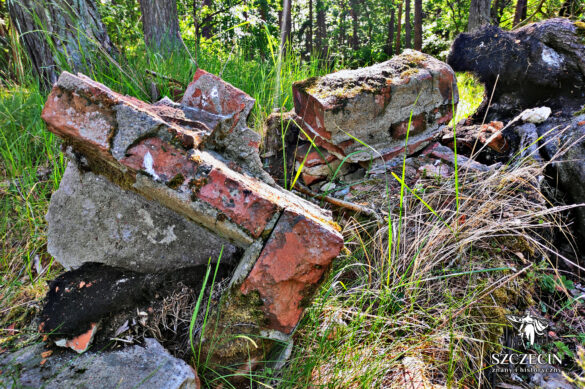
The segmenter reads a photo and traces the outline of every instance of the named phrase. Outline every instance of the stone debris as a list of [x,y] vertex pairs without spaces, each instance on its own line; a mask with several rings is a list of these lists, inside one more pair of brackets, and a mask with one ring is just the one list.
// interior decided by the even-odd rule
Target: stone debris
[[[62,74],[48,97],[42,116],[50,131],[60,136],[73,157],[60,190],[52,201],[48,215],[51,252],[56,260],[73,269],[89,262],[99,262],[146,274],[145,278],[136,273],[128,277],[135,285],[126,299],[119,300],[114,287],[102,303],[93,303],[103,311],[114,300],[125,307],[144,303],[144,292],[158,288],[148,272],[184,273],[200,281],[205,273],[188,269],[202,267],[223,248],[221,263],[236,269],[223,306],[213,306],[214,334],[198,334],[210,356],[209,360],[223,366],[245,364],[249,359],[262,360],[271,350],[272,339],[285,340],[296,326],[307,303],[343,246],[343,239],[329,212],[291,193],[270,185],[273,181],[262,169],[258,153],[260,137],[245,125],[254,101],[251,97],[213,75],[199,69],[179,104],[166,99],[154,104],[148,104],[131,97],[121,95],[82,75]],[[76,325],[75,317],[60,314],[73,306],[67,296],[61,295],[45,313],[43,331],[69,328],[68,340],[73,341],[88,330],[88,323],[98,323],[90,311],[82,325]],[[264,338],[262,347],[252,350],[241,335]],[[219,350],[212,347],[215,338],[227,343]],[[79,298],[93,288],[77,288]]]
[[89,172],[82,173],[74,162],[67,166],[61,181],[59,188],[52,196],[47,216],[48,226],[48,252],[54,257],[67,269],[77,268],[87,262],[97,262],[142,272],[156,272],[204,264],[211,258],[216,261],[223,246],[222,264],[235,264],[239,259],[241,249],[178,213],[167,208],[155,201],[150,201],[134,192],[122,189],[102,176]]
[[89,352],[79,355],[75,355],[58,350],[45,357],[46,344],[39,343],[0,357],[0,387],[30,387],[51,389],[93,387],[128,389],[138,387],[148,389],[197,389],[201,387],[197,374],[187,363],[170,355],[156,340],[147,338],[143,347],[137,345],[114,351]]
[[428,55],[411,50],[406,50],[401,54],[388,61],[365,68],[341,71],[317,78],[312,78],[293,84],[293,95],[296,114],[301,118],[307,134],[317,146],[321,147],[340,159],[347,157],[349,162],[367,162],[373,159],[389,160],[404,153],[409,120],[412,115],[408,138],[407,155],[423,149],[431,140],[439,126],[451,121],[453,107],[459,102],[455,74],[448,65]]
[[538,108],[528,109],[524,111],[520,114],[520,118],[523,122],[528,123],[539,124],[545,121],[551,116],[552,110],[548,107],[540,107]]
[[457,125],[454,132],[453,127],[445,127],[440,134],[440,140],[442,144],[454,150],[456,138],[457,152],[467,155],[477,154],[478,159],[490,163],[501,160],[507,157],[511,148],[508,140],[503,133],[504,123],[499,121],[495,121],[481,125]]
[[76,352],[81,354],[88,350],[98,328],[98,323],[91,323],[90,329],[86,332],[71,339],[62,338],[54,341],[55,345],[61,347],[69,348]]

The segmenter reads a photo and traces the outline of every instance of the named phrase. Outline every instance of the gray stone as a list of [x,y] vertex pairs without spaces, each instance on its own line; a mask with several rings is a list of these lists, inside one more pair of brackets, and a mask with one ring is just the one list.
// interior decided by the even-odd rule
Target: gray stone
[[111,151],[113,156],[117,159],[123,158],[127,149],[139,138],[143,138],[148,135],[154,135],[162,128],[166,127],[166,122],[138,110],[128,105],[121,104],[115,107],[118,127],[112,143],[112,147]]
[[[539,136],[543,137],[540,142],[545,159],[552,162],[551,165],[555,173],[553,177],[561,189],[567,193],[570,201],[574,204],[585,204],[585,114],[570,119],[562,118],[549,119],[537,128]],[[585,239],[585,206],[580,206],[575,209],[575,231],[582,246]]]
[[0,357],[0,368],[3,372],[0,378],[0,387],[42,387],[47,389],[76,388],[117,388],[122,389],[139,387],[143,389],[191,389],[200,387],[199,380],[194,370],[183,361],[172,356],[154,339],[145,339],[145,347],[134,346],[115,351],[91,352],[79,355],[66,351],[56,351],[41,364],[43,358],[40,354],[47,350],[41,342],[10,354]]
[[46,217],[49,225],[48,234],[48,252],[67,269],[76,268],[87,262],[98,262],[142,272],[150,272],[174,269],[201,264],[207,264],[209,258],[217,259],[223,244],[224,250],[221,263],[233,263],[239,259],[240,250],[230,243],[173,211],[155,202],[150,201],[135,193],[123,190],[103,177],[90,172],[81,173],[74,163],[69,163],[58,190],[52,196],[48,212]]

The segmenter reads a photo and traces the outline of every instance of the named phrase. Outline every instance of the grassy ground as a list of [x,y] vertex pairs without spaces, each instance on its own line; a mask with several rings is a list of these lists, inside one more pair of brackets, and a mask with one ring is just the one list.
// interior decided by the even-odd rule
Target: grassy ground
[[[555,289],[558,274],[545,249],[548,227],[559,223],[555,209],[548,207],[538,189],[536,177],[543,172],[532,164],[522,164],[503,173],[463,174],[457,179],[429,179],[406,194],[402,208],[394,209],[387,225],[377,225],[354,219],[344,221],[347,252],[339,259],[294,337],[296,346],[289,363],[279,373],[263,372],[263,378],[286,387],[306,387],[310,384],[328,387],[351,387],[402,386],[403,376],[410,374],[430,383],[478,385],[485,368],[484,357],[498,347],[497,340],[505,323],[504,308],[523,308],[533,303],[541,280],[549,276]],[[57,140],[45,130],[39,116],[46,95],[30,80],[19,86],[11,85],[0,90],[0,234],[1,240],[0,349],[13,347],[17,340],[34,338],[36,331],[29,324],[46,290],[46,283],[62,270],[46,252],[46,225],[44,218],[50,196],[57,188],[65,164]],[[292,58],[286,59],[280,68],[273,62],[262,63],[247,61],[234,53],[220,57],[211,52],[198,54],[199,65],[247,92],[257,99],[251,124],[260,131],[264,118],[276,107],[292,108],[291,82],[326,72],[312,63],[302,65]],[[162,95],[171,94],[175,85],[186,85],[193,73],[193,66],[187,58],[176,58],[166,61],[138,54],[122,64],[111,64],[90,76],[121,92],[150,101],[150,82],[156,82]],[[455,122],[470,114],[481,101],[484,90],[469,76],[458,75],[461,100]],[[177,83],[147,76],[146,68],[175,79]]]

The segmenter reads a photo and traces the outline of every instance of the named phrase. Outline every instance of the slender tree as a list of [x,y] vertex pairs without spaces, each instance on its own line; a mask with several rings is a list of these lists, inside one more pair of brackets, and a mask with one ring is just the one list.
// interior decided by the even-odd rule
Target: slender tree
[[389,58],[393,55],[394,28],[395,30],[395,9],[393,4],[392,7],[390,11],[390,18],[388,24],[388,34],[386,43],[385,48],[385,52]]
[[177,5],[175,0],[140,0],[140,7],[142,15],[142,23],[145,43],[148,48],[156,52],[167,53],[174,51],[183,50],[184,46],[180,35],[177,12]]
[[400,55],[401,51],[401,40],[402,20],[403,4],[402,0],[399,3],[398,7],[397,22],[396,40],[395,49],[395,53]]
[[513,23],[515,27],[516,26],[526,19],[527,15],[527,0],[517,0],[514,19]]
[[352,19],[352,49],[356,52],[359,48],[359,37],[358,33],[359,27],[359,5],[357,0],[350,0],[350,5],[351,9],[350,11]]
[[346,28],[345,19],[347,15],[347,12],[345,0],[340,0],[339,3],[340,12],[339,13],[339,36],[338,43],[341,50],[344,46],[346,41]]
[[405,25],[404,29],[405,33],[405,48],[409,49],[412,48],[412,43],[411,23],[410,19],[411,11],[411,0],[405,0]]
[[327,38],[326,15],[326,11],[325,7],[324,0],[316,0],[317,21],[317,25],[316,44],[319,51],[319,55],[324,59],[327,55],[328,51]]
[[414,0],[414,49],[422,52],[422,37],[423,33],[422,26],[423,13],[422,8],[422,0]]
[[291,31],[292,27],[291,14],[291,0],[283,0],[282,9],[282,15],[280,29],[281,27],[281,43],[280,47],[283,54],[284,55],[286,51],[286,46],[291,43]]
[[7,0],[7,5],[10,16],[18,32],[35,72],[40,78],[45,86],[49,86],[56,81],[58,73],[65,68],[75,71],[89,73],[93,62],[99,52],[111,55],[117,52],[111,42],[103,23],[94,0]]
[[309,25],[307,39],[307,46],[309,55],[311,55],[313,50],[313,0],[309,0]]

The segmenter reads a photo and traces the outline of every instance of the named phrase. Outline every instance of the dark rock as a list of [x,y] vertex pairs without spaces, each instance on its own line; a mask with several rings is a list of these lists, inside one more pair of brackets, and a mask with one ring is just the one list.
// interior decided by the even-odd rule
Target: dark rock
[[[544,138],[539,142],[542,146],[541,151],[545,159],[551,161],[552,177],[553,184],[559,186],[568,196],[570,203],[577,204],[585,204],[585,115],[581,115],[571,119],[553,118],[537,127],[538,135]],[[582,248],[585,248],[585,207],[581,206],[574,209],[575,223],[574,229]]]
[[453,43],[447,61],[455,71],[471,71],[486,85],[486,95],[482,105],[474,116],[481,120],[487,108],[489,95],[494,91],[492,102],[489,112],[488,120],[510,118],[525,109],[540,105],[546,105],[557,111],[572,112],[585,101],[585,31],[579,24],[568,19],[558,18],[531,24],[514,31],[506,31],[494,26],[488,26],[473,33],[461,33]]
[[183,361],[173,357],[154,339],[145,339],[145,347],[137,346],[128,347],[118,351],[98,352],[89,352],[78,356],[68,351],[54,350],[50,356],[43,358],[46,349],[43,343],[36,344],[10,354],[0,357],[0,369],[3,373],[0,377],[0,387],[28,387],[53,389],[70,388],[115,388],[126,389],[139,387],[147,389],[195,389],[201,387],[195,371]]

